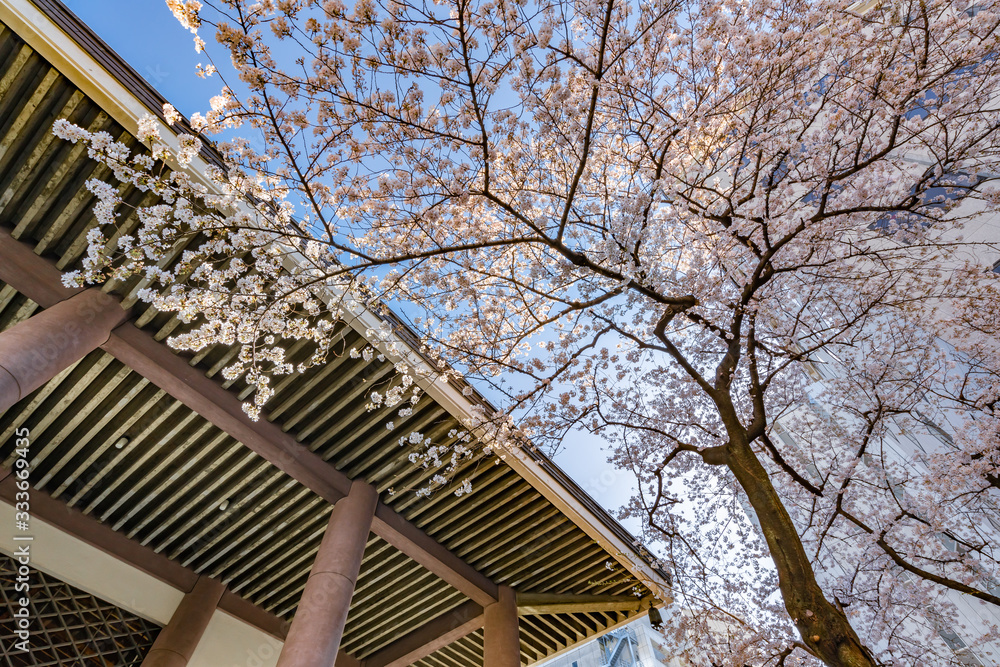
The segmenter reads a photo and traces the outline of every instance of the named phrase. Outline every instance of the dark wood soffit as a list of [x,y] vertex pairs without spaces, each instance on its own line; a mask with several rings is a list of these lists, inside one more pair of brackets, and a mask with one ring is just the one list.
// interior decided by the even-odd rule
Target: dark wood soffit
[[[330,503],[334,503],[348,493],[352,480],[263,416],[256,423],[246,415],[238,398],[145,332],[129,321],[114,330],[101,348]],[[480,605],[492,604],[497,598],[497,585],[380,500],[372,527],[374,533]],[[62,287],[62,272],[46,259],[34,254],[30,246],[14,238],[7,229],[0,227],[0,279],[43,307],[50,307],[80,290]]]
[[[33,517],[43,521],[125,563],[185,593],[190,592],[199,578],[197,573],[110,528],[94,518],[52,497],[44,491],[31,489],[31,513]],[[287,633],[287,622],[232,592],[227,590],[217,607],[283,642]],[[14,505],[17,479],[8,468],[0,467],[0,498]]]
[[473,602],[468,602],[442,615],[403,636],[388,646],[367,657],[363,662],[364,667],[405,667],[418,661],[483,627],[485,622],[484,608]]

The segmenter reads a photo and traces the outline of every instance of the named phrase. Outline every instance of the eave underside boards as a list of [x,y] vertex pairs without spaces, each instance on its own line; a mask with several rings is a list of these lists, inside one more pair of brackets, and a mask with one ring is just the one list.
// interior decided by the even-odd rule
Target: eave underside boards
[[[285,620],[292,617],[331,511],[329,504],[105,354],[99,351],[92,353],[0,416],[0,460],[11,466],[14,428],[29,427],[32,443],[32,479],[34,486],[193,570],[228,582],[230,589]],[[459,593],[374,535],[370,535],[344,639],[363,638],[359,643],[385,643],[400,629],[411,630],[465,601]],[[125,434],[130,440],[121,450],[113,444]],[[12,319],[4,308],[0,320],[9,323]],[[228,500],[225,512],[218,508]]]
[[[0,463],[11,466],[14,429],[28,426],[33,440],[32,476],[36,487],[197,572],[228,581],[232,590],[286,620],[291,617],[329,516],[330,505],[103,351],[94,351],[0,416]],[[573,528],[508,468],[490,465],[477,472],[474,493],[462,499],[442,493],[422,505],[414,518],[427,517],[427,525],[454,543],[452,549],[485,572],[503,575],[522,589],[573,592],[613,575],[604,567],[608,555],[585,536],[567,540]],[[344,640],[345,649],[362,658],[465,601],[461,595],[374,535],[369,541]],[[617,615],[595,614],[568,624],[557,616],[522,619],[522,642],[526,660],[533,661],[619,620]],[[5,329],[30,316],[38,306],[5,285],[0,285],[0,328]],[[114,443],[127,436],[129,442],[119,450]]]
[[[232,580],[234,590],[278,615],[291,616],[330,509],[320,498],[110,356],[98,350],[2,416],[0,434],[19,419],[40,433],[36,478],[44,489],[200,572]],[[459,423],[425,396],[407,419],[393,415],[396,409],[368,411],[368,391],[395,381],[390,363],[351,358],[348,351],[365,343],[355,332],[346,328],[327,365],[275,380],[267,417],[351,478],[365,478],[382,492],[383,502],[497,583],[532,592],[623,594],[637,585],[604,565],[614,559],[505,464],[485,459],[466,462],[457,479],[470,478],[474,493],[458,499],[446,488],[422,500],[411,491],[425,485],[436,471],[419,469],[407,460],[412,449],[397,440],[415,429],[443,444]],[[94,222],[86,179],[110,177],[82,148],[52,137],[51,123],[60,116],[136,145],[134,139],[4,27],[0,43],[0,225],[64,270],[77,266],[86,250],[86,234]],[[380,540],[372,538],[344,641],[350,653],[363,658],[429,619],[464,602],[462,595]],[[532,661],[563,640],[574,641],[619,620],[617,615],[599,615],[563,630],[559,620],[522,623],[524,659]],[[137,302],[136,293],[145,285],[137,281],[107,287],[135,309],[134,323],[159,341],[189,329],[177,319]],[[5,284],[0,291],[0,328],[30,316],[38,307]],[[209,377],[218,377],[237,351],[218,346],[198,352],[188,362]],[[124,187],[122,197],[133,205],[153,203],[146,194]],[[118,220],[123,233],[130,233],[139,221],[125,206]],[[251,395],[242,377],[224,383],[240,399]],[[293,363],[310,357],[312,349],[298,344],[289,351]],[[119,451],[112,444],[124,433],[131,443]],[[224,499],[236,510],[218,511]],[[391,419],[397,430],[384,428]]]

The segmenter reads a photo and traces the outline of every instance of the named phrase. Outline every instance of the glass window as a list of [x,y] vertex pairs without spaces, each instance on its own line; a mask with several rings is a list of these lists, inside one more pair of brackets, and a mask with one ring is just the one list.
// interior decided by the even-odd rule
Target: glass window
[[958,650],[966,647],[965,643],[957,633],[949,626],[941,624],[936,627],[939,635],[952,650]]
[[[923,185],[923,191],[919,196],[916,211],[905,211],[891,212],[883,215],[870,225],[869,229],[885,234],[891,234],[901,230],[913,230],[919,227],[927,227],[930,223],[930,219],[920,213],[947,208],[951,202],[957,202],[987,179],[981,176],[960,172],[953,174],[944,174]],[[912,197],[916,193],[917,189],[915,185],[910,191]]]

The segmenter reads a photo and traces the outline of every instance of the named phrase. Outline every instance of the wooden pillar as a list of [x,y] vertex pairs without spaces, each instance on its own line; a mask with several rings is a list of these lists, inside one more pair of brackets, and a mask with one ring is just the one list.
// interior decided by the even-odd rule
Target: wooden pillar
[[107,341],[113,329],[127,319],[127,313],[115,298],[102,293],[99,289],[93,288],[79,293],[44,310],[0,333],[0,414],[59,373]]
[[520,667],[520,647],[516,595],[512,588],[500,585],[498,602],[485,607],[484,662],[484,667]]
[[378,494],[374,487],[357,479],[352,484],[349,494],[336,503],[277,663],[278,667],[334,667],[360,567],[378,500]]
[[161,631],[143,662],[141,667],[186,667],[209,623],[225,590],[225,586],[218,581],[202,576],[197,581],[193,589],[185,595],[166,627]]

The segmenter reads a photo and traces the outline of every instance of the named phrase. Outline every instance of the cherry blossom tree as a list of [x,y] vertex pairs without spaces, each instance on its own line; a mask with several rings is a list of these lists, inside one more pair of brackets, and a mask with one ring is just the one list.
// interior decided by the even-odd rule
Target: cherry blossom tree
[[[338,0],[167,0],[211,63],[200,74],[222,78],[222,92],[171,149],[151,118],[138,131],[149,150],[135,155],[105,136],[58,122],[55,131],[114,168],[116,183],[93,183],[98,221],[85,265],[68,283],[145,280],[142,298],[193,323],[171,343],[192,351],[216,343],[242,346],[228,376],[245,375],[257,390],[248,412],[265,410],[271,379],[339,354],[335,324],[361,309],[395,304],[439,370],[473,380],[504,400],[454,445],[403,435],[415,463],[440,469],[432,486],[467,493],[455,462],[527,444],[551,448],[582,428],[613,443],[615,462],[636,472],[640,492],[626,511],[643,518],[645,542],[665,556],[684,612],[672,615],[667,640],[697,664],[825,664],[833,666],[963,664],[941,630],[955,612],[944,594],[995,610],[1000,572],[989,518],[998,516],[1000,283],[988,264],[1000,255],[997,240],[972,233],[1000,209],[999,15],[994,5],[968,7],[949,1],[859,2],[787,0],[550,0],[359,0],[351,7]],[[398,362],[399,381],[370,395],[372,405],[406,409],[419,393],[421,370]],[[210,170],[211,188],[184,171],[209,135],[222,132],[225,169]],[[886,455],[889,439],[915,432],[938,437],[940,447],[910,462]],[[388,326],[368,332],[380,345],[348,353],[399,358],[398,333]],[[155,192],[162,203],[125,213],[118,182]],[[305,361],[290,358],[289,344],[306,339],[315,353]]]

